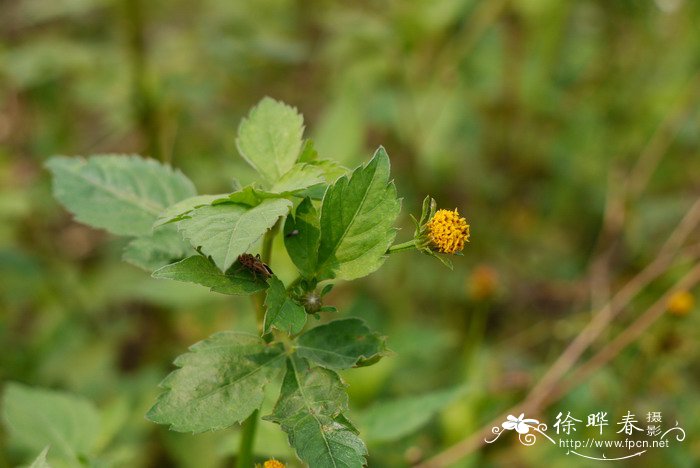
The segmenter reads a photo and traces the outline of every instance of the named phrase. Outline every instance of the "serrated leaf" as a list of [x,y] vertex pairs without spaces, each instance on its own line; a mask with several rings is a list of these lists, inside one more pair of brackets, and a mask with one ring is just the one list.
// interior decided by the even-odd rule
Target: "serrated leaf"
[[217,194],[215,195],[199,195],[187,198],[176,203],[168,207],[162,212],[159,215],[153,226],[155,228],[165,224],[176,222],[185,218],[189,212],[198,207],[211,204],[215,200],[220,199],[227,196],[227,194]]
[[300,153],[298,160],[301,163],[306,163],[314,161],[318,159],[318,153],[315,147],[313,140],[307,139],[303,142],[303,146]]
[[304,277],[309,278],[313,277],[316,270],[318,251],[320,236],[320,222],[317,211],[309,198],[305,198],[297,207],[294,215],[290,214],[287,216],[284,227],[284,241],[286,249],[291,259]]
[[310,164],[318,168],[322,171],[323,177],[328,183],[334,182],[340,177],[346,175],[349,171],[349,169],[333,160],[327,159],[323,159],[321,160],[314,161],[310,163]]
[[163,226],[155,229],[151,235],[138,237],[130,241],[126,246],[123,253],[122,258],[126,261],[147,271],[153,271],[189,255],[195,253],[189,244],[183,240],[182,236],[174,226]]
[[308,197],[314,200],[322,200],[328,184],[335,182],[340,177],[348,174],[349,170],[343,166],[331,160],[321,160],[310,163],[322,171],[326,184],[322,184],[314,185],[305,189],[293,193],[294,196]]
[[316,327],[306,332],[298,338],[296,348],[297,354],[319,365],[333,369],[345,369],[377,362],[387,351],[384,337],[376,333],[371,332],[362,320],[355,318],[351,318],[333,321]]
[[179,201],[197,194],[193,184],[180,172],[155,161],[132,156],[104,155],[93,156],[86,160],[81,158],[53,157],[47,162],[47,166],[54,176],[53,184],[55,197],[70,211],[74,214],[76,220],[94,227],[101,228],[118,235],[140,236],[149,234],[154,222],[163,210]]
[[381,146],[368,164],[357,168],[350,177],[343,176],[327,189],[323,199],[320,218],[320,227],[321,231],[318,258],[318,279],[336,278],[349,280],[367,275],[380,267],[384,260],[386,251],[393,241],[396,231],[393,224],[400,211],[400,205],[393,182],[389,182],[390,168],[389,158]]
[[291,356],[287,361],[287,368],[279,398],[271,415],[264,418],[279,424],[288,435],[289,441],[299,457],[311,467],[360,468],[365,465],[366,448],[356,431],[343,414],[347,409],[347,396],[344,385],[336,373],[327,369],[316,367],[310,368],[305,360]]
[[280,177],[272,186],[270,191],[276,193],[293,193],[300,190],[303,190],[315,185],[322,184],[326,181],[324,168],[316,164],[300,163],[294,165],[291,169]]
[[306,322],[307,316],[305,308],[290,298],[287,293],[283,283],[276,277],[274,276],[269,279],[269,287],[267,291],[265,302],[266,308],[263,333],[269,333],[272,327],[289,334],[295,334],[301,332]]
[[[307,163],[321,170],[324,179],[326,183],[332,183],[340,177],[348,173],[348,169],[334,160],[318,158],[318,152],[315,150],[313,141],[309,139],[305,141],[298,160],[299,163]],[[313,199],[321,199],[325,190],[325,187],[314,187],[306,191],[308,192],[305,194]],[[317,197],[316,194],[320,189],[320,193]]]
[[312,194],[320,190],[319,200],[322,197],[325,190],[324,184],[335,182],[340,177],[347,174],[348,170],[344,167],[331,160],[319,160],[308,163],[298,163],[288,172],[281,177],[271,188],[269,192],[278,193],[287,196],[297,196],[308,193]]
[[50,446],[46,446],[37,457],[29,466],[29,468],[51,468],[51,466],[46,459]]
[[6,427],[12,441],[23,448],[35,451],[41,450],[49,444],[52,448],[52,453],[61,458],[72,460],[91,455],[100,430],[100,417],[98,411],[91,402],[81,397],[65,393],[30,387],[15,383],[10,383],[6,386],[3,401],[3,416]]
[[321,175],[315,176],[313,174],[322,174],[323,171],[319,168],[315,168],[307,174],[294,170],[290,171],[294,177],[299,176],[297,180],[290,180],[283,176],[279,185],[275,185],[271,190],[264,190],[256,184],[252,184],[242,188],[226,196],[220,197],[212,201],[212,205],[231,203],[236,203],[251,206],[256,206],[266,199],[287,198],[300,196],[304,193],[311,187],[319,187],[324,188],[321,184],[325,181]]
[[225,273],[221,272],[210,260],[200,255],[196,255],[163,267],[153,272],[152,277],[160,279],[168,279],[199,284],[208,287],[215,292],[231,295],[249,295],[267,288],[267,283],[261,278],[256,276],[237,262]]
[[388,442],[400,439],[414,432],[424,425],[441,410],[461,396],[466,393],[467,387],[461,386],[455,388],[433,392],[417,396],[404,397],[388,401],[379,402],[358,414],[359,424],[367,440],[374,442]]
[[212,205],[227,204],[233,203],[246,205],[252,207],[256,206],[262,202],[266,198],[282,198],[275,194],[274,196],[270,197],[263,191],[258,189],[255,185],[248,185],[222,198],[220,198],[212,202]]
[[258,105],[251,110],[247,118],[243,119],[239,127],[236,143],[241,156],[267,180],[272,183],[289,171],[297,160],[302,145],[303,123],[303,118],[296,109],[266,96]]
[[289,193],[276,193],[264,190],[256,184],[251,184],[240,189],[222,198],[218,198],[212,202],[212,205],[217,205],[221,204],[234,203],[247,205],[252,207],[260,204],[264,200],[269,199],[284,198],[292,194]]
[[211,257],[220,270],[225,271],[237,260],[238,256],[248,251],[254,243],[258,241],[268,229],[272,227],[279,217],[286,215],[291,205],[291,201],[284,199],[268,199],[253,207],[239,204],[224,204],[200,207],[190,212],[189,218],[181,220],[178,224],[178,228],[195,248],[201,249],[203,253]]
[[268,345],[256,336],[228,331],[218,333],[192,346],[189,352],[176,358],[175,363],[178,368],[160,383],[167,391],[160,395],[156,403],[148,412],[147,418],[153,422],[170,425],[170,429],[180,432],[191,432],[196,433],[212,430],[222,429],[243,421],[255,410],[260,408],[264,395],[263,388],[279,371],[283,363],[284,350],[281,344]]

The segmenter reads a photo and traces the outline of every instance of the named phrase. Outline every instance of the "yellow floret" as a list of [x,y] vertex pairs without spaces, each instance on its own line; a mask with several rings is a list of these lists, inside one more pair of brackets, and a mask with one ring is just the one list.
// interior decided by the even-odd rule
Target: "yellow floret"
[[463,250],[465,242],[468,242],[470,234],[470,227],[464,218],[460,217],[456,207],[454,211],[446,210],[442,209],[437,211],[427,225],[429,237],[434,248],[441,253],[453,254]]
[[271,459],[264,462],[263,468],[285,468],[285,464],[279,461],[274,459]]
[[687,291],[677,291],[668,299],[667,309],[669,313],[680,316],[688,314],[693,309],[695,302],[693,295]]

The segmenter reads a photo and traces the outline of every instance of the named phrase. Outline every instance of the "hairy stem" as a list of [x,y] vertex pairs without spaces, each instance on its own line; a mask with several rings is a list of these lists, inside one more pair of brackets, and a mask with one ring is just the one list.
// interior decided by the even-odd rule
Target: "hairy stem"
[[161,127],[156,104],[149,78],[145,32],[145,21],[143,7],[143,0],[126,0],[124,4],[125,18],[125,31],[127,35],[131,77],[132,83],[131,95],[133,110],[142,137],[145,141],[148,153],[154,158],[163,159],[160,142],[161,132]]
[[[254,464],[254,455],[253,450],[259,414],[259,410],[255,410],[242,424],[241,429],[241,436],[240,440],[236,466],[239,468],[251,468]],[[274,238],[278,231],[279,221],[265,234],[263,241],[261,255],[262,262],[269,265],[271,259],[272,249]],[[264,305],[265,293],[261,292],[252,297],[253,303],[256,313],[256,319],[259,332],[262,334],[264,325],[265,308]]]
[[470,373],[477,358],[477,354],[485,337],[487,318],[489,308],[487,304],[482,302],[473,309],[473,313],[468,328],[465,346],[465,357],[468,363]]
[[280,221],[278,220],[269,231],[268,230],[264,237],[261,254],[261,259],[264,263],[269,264],[271,260],[272,248],[274,238],[278,231]]
[[415,239],[402,243],[393,245],[388,249],[386,253],[389,254],[403,251],[416,249]]
[[[272,249],[274,238],[278,231],[279,224],[279,220],[271,229],[267,231],[263,239],[261,254],[261,261],[266,264],[269,265],[271,261]],[[259,331],[262,335],[264,323],[265,310],[264,305],[265,295],[264,291],[253,296],[253,300],[256,311],[256,319]]]
[[239,468],[249,468],[254,465],[253,452],[254,443],[257,427],[258,418],[259,414],[259,410],[256,410],[243,422],[242,427],[236,466]]

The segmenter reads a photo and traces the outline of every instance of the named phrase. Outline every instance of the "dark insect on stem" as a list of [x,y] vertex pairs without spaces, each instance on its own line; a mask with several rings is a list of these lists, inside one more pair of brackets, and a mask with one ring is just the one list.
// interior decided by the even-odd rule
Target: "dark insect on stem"
[[266,279],[270,277],[274,274],[268,265],[264,263],[261,259],[259,254],[254,256],[251,254],[246,253],[238,256],[237,260],[242,266],[251,272],[257,281],[259,275]]

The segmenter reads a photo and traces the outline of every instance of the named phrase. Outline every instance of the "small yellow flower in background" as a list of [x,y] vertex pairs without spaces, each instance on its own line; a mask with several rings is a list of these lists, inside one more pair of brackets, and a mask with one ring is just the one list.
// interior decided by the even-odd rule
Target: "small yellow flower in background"
[[264,462],[263,468],[285,468],[285,464],[279,461],[274,459],[271,459]]
[[498,272],[490,266],[485,264],[481,264],[474,269],[470,276],[467,277],[467,286],[470,297],[474,300],[483,300],[491,298],[497,293],[499,286],[499,279]]
[[669,299],[667,305],[667,311],[674,315],[683,316],[689,313],[693,308],[695,304],[694,296],[689,291],[676,291]]
[[463,250],[466,241],[468,242],[470,234],[470,227],[465,218],[460,217],[456,207],[454,211],[439,209],[427,224],[428,232],[430,240],[434,248],[440,253],[453,254],[457,253]]

